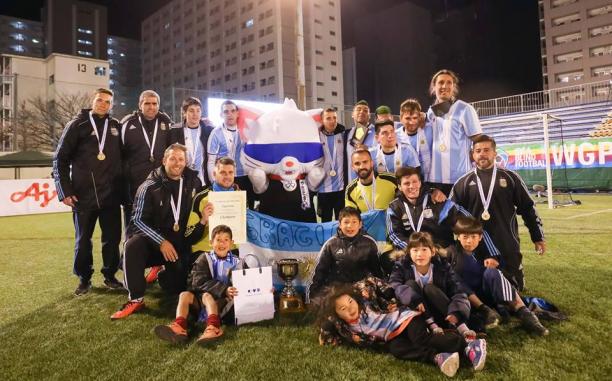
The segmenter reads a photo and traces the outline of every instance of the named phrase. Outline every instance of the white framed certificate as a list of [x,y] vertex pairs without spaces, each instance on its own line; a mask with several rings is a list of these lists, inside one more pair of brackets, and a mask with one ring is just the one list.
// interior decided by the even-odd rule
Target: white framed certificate
[[246,242],[246,191],[231,191],[217,192],[211,191],[208,195],[208,202],[212,203],[214,207],[214,212],[209,218],[209,233],[218,225],[226,225],[231,228],[234,242],[238,244]]

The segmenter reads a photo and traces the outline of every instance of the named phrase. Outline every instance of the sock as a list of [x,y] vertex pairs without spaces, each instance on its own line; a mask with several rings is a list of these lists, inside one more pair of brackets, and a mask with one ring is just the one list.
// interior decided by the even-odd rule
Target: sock
[[212,325],[215,327],[219,328],[221,324],[221,322],[218,314],[212,314],[208,316],[207,321],[207,325]]
[[433,318],[431,317],[430,317],[426,319],[426,323],[428,323],[429,327],[432,331],[438,329],[439,327],[435,322]]
[[184,317],[180,316],[176,318],[174,322],[180,326],[184,329],[187,329],[187,319]]
[[464,335],[465,332],[470,330],[465,323],[461,323],[457,328],[457,331],[462,335]]

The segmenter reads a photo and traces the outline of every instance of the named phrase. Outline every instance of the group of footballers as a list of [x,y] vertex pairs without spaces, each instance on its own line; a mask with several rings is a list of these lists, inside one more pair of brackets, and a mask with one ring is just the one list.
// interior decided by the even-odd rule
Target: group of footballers
[[[517,214],[522,215],[538,253],[543,254],[546,248],[540,219],[522,180],[516,173],[497,166],[495,140],[483,134],[475,109],[458,98],[458,78],[451,70],[440,70],[431,79],[430,90],[435,101],[425,114],[415,99],[408,99],[400,105],[400,122],[394,122],[390,107],[378,106],[374,123],[370,123],[369,103],[361,100],[354,105],[350,129],[339,124],[335,108],[323,109],[320,133],[326,175],[317,192],[317,211],[322,221],[339,220],[339,234],[323,246],[309,290],[312,303],[329,312],[321,329],[322,342],[335,342],[346,333],[358,344],[366,338],[403,338],[392,352],[402,358],[432,360],[449,375],[457,361],[457,348],[462,347],[477,369],[483,368],[487,343],[476,338],[469,324],[471,307],[481,312],[485,326],[495,326],[507,309],[516,314],[530,331],[543,335],[549,333],[525,307],[517,294],[524,288],[522,257],[519,244]],[[200,254],[210,256],[202,266],[208,271],[206,286],[196,292],[199,307],[206,311],[237,294],[226,274],[239,264],[231,254],[231,229],[213,233],[224,237],[218,248],[209,241],[207,222],[215,207],[207,201],[208,192],[242,189],[253,193],[240,159],[243,143],[237,129],[238,105],[228,100],[221,105],[222,126],[213,127],[203,115],[200,100],[188,97],[182,104],[182,122],[175,123],[159,109],[160,95],[149,89],[140,94],[138,110],[119,121],[110,116],[114,94],[109,89],[97,89],[90,109],[83,110],[65,127],[54,156],[53,171],[59,200],[72,208],[75,231],[74,273],[80,278],[75,294],[82,295],[90,291],[93,266],[91,237],[97,220],[101,226],[104,285],[112,289],[128,289],[129,301],[110,318],[121,319],[144,307],[145,269],[153,266],[163,288],[177,293],[189,288],[196,274],[191,271]],[[371,210],[385,210],[389,241],[381,256],[372,244],[373,240],[362,230],[360,214]],[[168,341],[184,341],[185,320],[179,320],[155,331]],[[222,336],[218,311],[208,311],[206,327],[201,342]],[[420,337],[424,328],[431,335],[442,327],[456,328],[461,334],[461,343],[455,338]],[[123,283],[114,278],[120,266],[121,205],[125,215],[125,247],[122,257]],[[389,296],[394,302],[382,307],[379,295]],[[439,260],[438,252],[447,254],[446,260]],[[365,287],[373,292],[353,293]],[[425,325],[414,324],[418,315]],[[353,313],[345,319],[342,314],[345,310]],[[362,317],[368,323],[365,332]]]

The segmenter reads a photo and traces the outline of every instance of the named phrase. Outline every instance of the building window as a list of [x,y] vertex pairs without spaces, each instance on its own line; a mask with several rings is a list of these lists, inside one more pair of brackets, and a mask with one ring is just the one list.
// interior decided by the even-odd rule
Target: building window
[[100,66],[96,66],[94,69],[94,74],[98,76],[106,76],[106,67]]
[[319,50],[315,50],[315,54],[318,55],[323,55],[323,52]]
[[335,31],[330,31],[330,35],[333,36],[337,35],[336,34]]
[[336,61],[332,61],[329,63],[333,66],[336,66],[337,64],[337,62]]
[[82,39],[78,39],[77,41],[79,44],[88,45],[93,45],[93,42],[89,40]]
[[326,101],[325,100],[325,99],[321,97],[317,97],[317,101],[322,102]]
[[37,44],[41,42],[37,39],[35,38],[34,38],[31,39],[32,43]]
[[573,3],[579,1],[577,0],[552,0],[551,3],[551,7],[554,8]]
[[331,47],[330,45],[330,50],[332,51],[336,51],[336,47],[332,45]]
[[79,50],[76,52],[80,55],[86,56],[90,57],[93,56],[93,53],[88,51]]
[[557,74],[556,78],[558,83],[566,83],[574,81],[578,81],[582,79],[583,77],[583,72],[581,71],[574,71],[576,72],[572,72]]
[[557,36],[553,38],[553,43],[556,45],[572,42],[581,40],[581,33],[579,32],[574,32],[576,33],[566,34],[568,35]]
[[332,91],[331,94],[333,96],[338,96],[338,93],[336,91]]
[[333,81],[337,81],[337,77],[335,76],[331,76],[331,80]]
[[588,10],[587,13],[587,17],[594,17],[607,14],[612,12],[612,5],[607,5],[605,6],[596,8]]
[[54,83],[54,75],[50,75],[48,79],[49,86],[50,85]]
[[80,28],[77,28],[77,30],[79,33],[90,34],[90,35],[94,33],[93,32],[91,29]]
[[602,35],[606,35],[612,33],[612,25],[605,25],[607,26],[598,27],[590,29],[589,30],[589,35],[590,37],[594,37]]
[[324,83],[319,81],[317,81],[316,84],[318,86],[324,86]]
[[10,23],[11,25],[12,26],[17,29],[25,29],[26,25],[22,22],[18,21],[15,21]]
[[582,51],[575,51],[577,52],[565,53],[567,54],[562,54],[555,56],[555,62],[558,63],[566,62],[570,62],[582,59],[583,55]]
[[609,66],[605,66],[597,67],[592,69],[592,76],[595,77],[607,76],[612,75],[612,65],[607,65]]
[[16,34],[12,34],[11,37],[16,40],[18,41],[22,41],[26,39],[25,38],[23,34],[17,33]]
[[556,18],[555,17],[552,21],[553,26],[558,26],[568,24],[575,22],[580,21],[580,17],[579,13],[576,13]]
[[612,44],[610,45],[603,46],[592,48],[590,50],[590,55],[594,57],[595,56],[612,55]]

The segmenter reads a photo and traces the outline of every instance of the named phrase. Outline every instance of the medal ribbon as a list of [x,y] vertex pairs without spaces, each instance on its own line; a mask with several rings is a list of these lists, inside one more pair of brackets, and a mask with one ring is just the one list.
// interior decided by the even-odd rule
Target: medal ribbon
[[334,145],[333,152],[330,153],[328,144],[326,143],[330,140],[326,138],[329,136],[324,134],[321,131],[319,132],[321,141],[324,141],[323,145],[323,149],[325,158],[325,162],[329,162],[331,167],[330,166],[330,171],[335,170],[336,164],[337,143],[336,143],[333,138],[332,141],[334,141]]
[[152,144],[149,140],[148,135],[144,127],[144,125],[140,116],[139,114],[139,117],[138,117],[144,137],[147,144],[150,150],[150,158],[154,158],[153,153],[155,145],[157,135],[158,127],[158,119],[156,118],[154,129]]
[[493,189],[495,185],[497,170],[496,164],[495,166],[494,164],[491,181],[488,192],[487,198],[485,199],[482,183],[477,173],[477,169],[474,167],[474,173],[475,175],[480,197],[484,208],[484,212],[488,212],[489,205],[492,198]]
[[229,157],[235,160],[237,133],[236,129],[232,130],[228,128],[228,127],[224,125],[223,133],[226,144],[228,151],[228,157]]
[[102,136],[102,140],[100,140],[100,139],[95,122],[93,116],[93,111],[90,111],[89,114],[90,122],[92,125],[93,130],[98,141],[99,153],[103,153],[103,151],[105,144],[107,132],[108,124],[108,118],[105,118],[105,119]]
[[376,177],[373,177],[373,179],[371,191],[371,205],[368,201],[366,195],[365,188],[361,183],[358,179],[358,183],[361,194],[368,209],[368,211],[375,210],[375,206],[376,184]]
[[[378,168],[383,167],[387,173],[389,172],[386,163],[384,156],[386,156],[382,150],[382,146],[379,144],[377,149],[377,153],[376,157],[377,163]],[[395,170],[401,166],[402,162],[402,158],[401,147],[397,143],[396,145],[394,155],[394,162],[396,167]]]
[[404,204],[409,222],[413,230],[413,232],[420,232],[421,228],[424,218],[424,213],[423,213],[426,207],[428,200],[428,194],[426,194],[423,200],[421,213],[420,213],[418,221],[417,226],[415,227],[413,218],[408,203],[404,202]]
[[178,201],[178,205],[175,204],[174,198],[172,194],[171,195],[171,205],[174,221],[174,222],[177,226],[179,223],[180,210],[182,201],[183,178],[184,177],[181,177],[180,180],[179,184]]
[[[201,131],[199,127],[195,129],[190,128],[185,126],[185,141],[189,140],[189,151],[192,155],[190,164],[190,168],[199,172],[195,165],[197,159],[198,149],[200,146],[200,141]],[[192,132],[193,130],[197,130],[196,136],[194,139]]]

